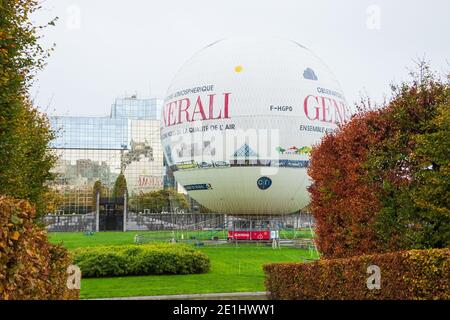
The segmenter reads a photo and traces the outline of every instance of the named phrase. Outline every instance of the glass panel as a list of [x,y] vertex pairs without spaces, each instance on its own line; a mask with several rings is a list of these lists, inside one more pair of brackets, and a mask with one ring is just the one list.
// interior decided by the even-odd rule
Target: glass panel
[[[93,185],[97,180],[101,181],[104,187],[102,196],[111,196],[114,184],[119,174],[123,172],[127,181],[128,192],[130,196],[143,192],[162,189],[164,182],[164,176],[163,153],[160,140],[160,124],[156,116],[158,99],[130,101],[124,98],[122,105],[116,103],[112,108],[110,117],[50,117],[50,124],[58,137],[49,146],[56,151],[59,158],[57,166],[52,170],[58,175],[52,187],[61,194],[62,202],[59,211],[65,213],[88,213],[95,210],[95,197],[93,193]],[[137,120],[133,118],[142,117],[147,119]]]

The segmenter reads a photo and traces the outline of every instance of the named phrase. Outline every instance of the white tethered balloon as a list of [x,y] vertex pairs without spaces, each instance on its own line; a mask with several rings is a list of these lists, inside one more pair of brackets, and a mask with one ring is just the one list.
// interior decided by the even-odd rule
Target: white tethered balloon
[[183,65],[169,86],[162,110],[161,135],[166,161],[173,171],[176,181],[181,184],[194,199],[214,212],[237,215],[287,214],[295,212],[306,206],[309,201],[307,187],[311,183],[307,173],[311,146],[319,141],[327,131],[335,129],[338,123],[350,118],[350,111],[338,82],[328,67],[309,50],[297,42],[277,38],[261,39],[237,39],[219,40],[202,49]]

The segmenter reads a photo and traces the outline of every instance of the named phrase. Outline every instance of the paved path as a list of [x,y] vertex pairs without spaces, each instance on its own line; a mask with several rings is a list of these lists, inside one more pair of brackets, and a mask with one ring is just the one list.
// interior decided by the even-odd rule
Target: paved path
[[267,292],[235,292],[233,293],[219,293],[197,294],[166,295],[150,296],[124,297],[122,297],[99,299],[94,300],[260,300],[267,299]]

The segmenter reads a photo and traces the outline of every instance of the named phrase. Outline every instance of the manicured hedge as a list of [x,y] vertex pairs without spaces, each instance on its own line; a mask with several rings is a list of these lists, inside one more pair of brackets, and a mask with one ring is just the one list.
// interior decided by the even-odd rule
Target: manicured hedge
[[48,240],[46,231],[32,222],[36,214],[35,208],[27,201],[14,199],[10,197],[0,196],[0,300],[57,299],[77,299],[79,295],[79,290],[67,289],[67,268],[71,263],[71,259],[67,250],[60,246],[51,244]]
[[[359,256],[350,258],[323,260],[311,263],[270,264],[264,266],[266,277],[265,285],[271,299],[288,299],[292,300],[303,299],[450,299],[450,248],[443,249],[415,250],[372,255]],[[369,265],[377,265],[381,271],[381,289],[368,290],[366,282],[369,276],[366,272]]]
[[191,274],[208,272],[210,268],[210,262],[208,257],[204,253],[197,251],[186,245],[170,244],[148,244],[146,245],[112,246],[79,248],[73,251],[74,255],[74,264],[80,267],[83,277],[101,277],[114,276],[137,275],[181,274]]

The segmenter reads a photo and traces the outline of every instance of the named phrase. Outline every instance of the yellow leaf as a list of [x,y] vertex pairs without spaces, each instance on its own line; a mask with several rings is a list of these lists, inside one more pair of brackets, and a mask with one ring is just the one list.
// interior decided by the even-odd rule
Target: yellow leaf
[[18,240],[20,236],[20,233],[18,231],[14,231],[11,236],[10,238],[13,240]]

